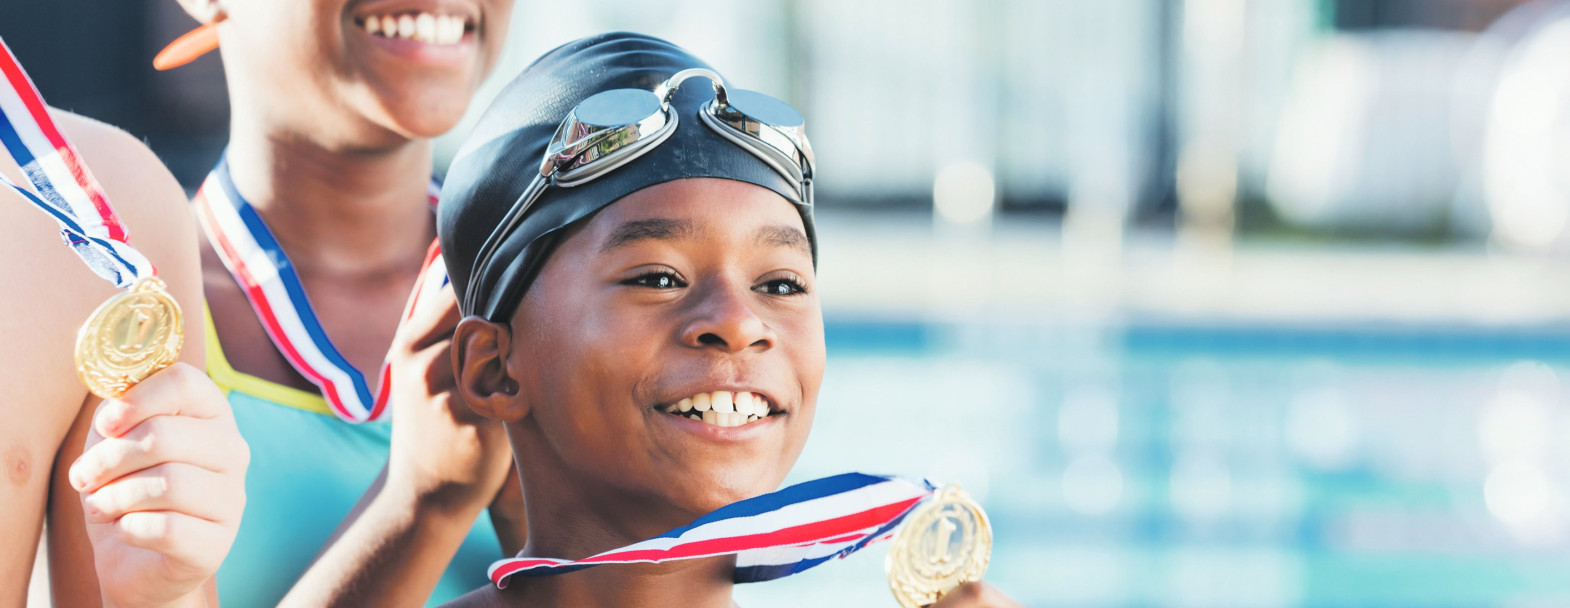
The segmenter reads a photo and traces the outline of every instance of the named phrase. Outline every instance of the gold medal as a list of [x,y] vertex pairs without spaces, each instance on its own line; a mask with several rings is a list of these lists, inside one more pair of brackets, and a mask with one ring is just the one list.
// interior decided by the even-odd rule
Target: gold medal
[[918,608],[935,603],[945,594],[964,582],[980,581],[988,566],[992,542],[991,528],[984,510],[957,486],[949,485],[910,514],[893,540],[886,561],[886,570],[893,594],[904,608]]
[[75,359],[79,377],[93,394],[106,399],[117,397],[136,384],[177,361],[183,342],[184,333],[182,313],[177,303],[165,290],[165,282],[155,277],[140,280],[125,292],[111,297],[96,309],[79,331],[75,348]]

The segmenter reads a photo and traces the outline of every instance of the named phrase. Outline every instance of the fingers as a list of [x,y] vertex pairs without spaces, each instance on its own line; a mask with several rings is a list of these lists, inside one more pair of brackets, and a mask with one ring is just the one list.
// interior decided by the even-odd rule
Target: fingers
[[161,554],[166,558],[171,577],[176,579],[209,576],[229,550],[234,537],[234,531],[228,526],[185,514],[171,511],[140,511],[126,514],[114,524],[115,534],[121,544]]
[[89,447],[69,469],[69,479],[73,487],[82,492],[94,491],[116,479],[165,463],[182,463],[222,474],[243,471],[249,463],[249,450],[230,419],[205,419],[180,416],[157,416],[141,423],[121,436],[89,442]]
[[399,332],[409,352],[418,352],[450,339],[458,322],[461,318],[452,285],[450,283],[436,290],[430,285],[422,286],[408,318],[400,326]]
[[219,473],[184,463],[166,463],[131,473],[83,496],[84,513],[89,523],[110,523],[134,512],[171,511],[213,522],[231,522],[236,521],[244,505],[243,478]]
[[934,604],[929,608],[1022,608],[1022,606],[985,581],[967,582],[945,594],[940,601]]
[[145,421],[156,416],[184,416],[198,418],[215,418],[226,417],[230,414],[223,394],[200,370],[186,363],[178,362],[134,386],[118,398],[104,401],[95,415],[92,429],[104,437],[118,437]]

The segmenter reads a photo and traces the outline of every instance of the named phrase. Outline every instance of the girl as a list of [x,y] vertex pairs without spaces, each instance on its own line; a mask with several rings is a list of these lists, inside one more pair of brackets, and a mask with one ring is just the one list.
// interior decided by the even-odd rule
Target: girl
[[[498,429],[478,423],[464,406],[442,397],[439,360],[443,315],[417,318],[436,325],[398,330],[435,233],[431,194],[432,138],[454,126],[496,58],[510,18],[511,0],[180,0],[204,27],[174,48],[174,65],[220,43],[231,103],[230,146],[196,197],[196,213],[207,238],[201,254],[203,284],[211,320],[206,338],[209,373],[227,395],[254,456],[246,487],[250,500],[232,552],[216,577],[225,606],[274,606],[283,601],[300,605],[378,605],[372,593],[387,593],[416,605],[473,587],[478,575],[472,571],[502,550],[484,510],[495,499],[508,465]],[[359,517],[376,532],[366,541],[328,548],[331,538],[386,465],[385,484]],[[418,461],[388,463],[388,444],[405,443],[422,454]],[[373,563],[368,547],[397,547],[399,560]],[[349,567],[372,577],[349,585],[332,575]],[[384,361],[400,372],[379,383]],[[376,413],[396,409],[396,427]],[[315,560],[319,576],[298,580]]]

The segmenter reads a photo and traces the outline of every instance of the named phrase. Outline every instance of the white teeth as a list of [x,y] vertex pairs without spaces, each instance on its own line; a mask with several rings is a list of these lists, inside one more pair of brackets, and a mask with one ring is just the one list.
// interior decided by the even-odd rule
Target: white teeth
[[760,394],[750,392],[714,391],[695,395],[677,402],[660,407],[661,411],[724,427],[739,426],[768,418],[771,411],[767,400]]
[[467,19],[460,16],[419,12],[396,15],[369,16],[364,19],[363,28],[370,34],[383,37],[413,40],[428,44],[445,45],[457,44],[462,41],[468,27]]
[[712,395],[712,407],[715,411],[724,412],[736,412],[737,410],[733,402],[733,394],[728,391],[715,391]]
[[437,18],[436,44],[457,44],[462,38],[464,33],[465,27],[463,19],[455,16],[444,15]]
[[428,13],[419,13],[415,19],[415,39],[424,42],[433,43],[436,39],[436,18],[432,15]]

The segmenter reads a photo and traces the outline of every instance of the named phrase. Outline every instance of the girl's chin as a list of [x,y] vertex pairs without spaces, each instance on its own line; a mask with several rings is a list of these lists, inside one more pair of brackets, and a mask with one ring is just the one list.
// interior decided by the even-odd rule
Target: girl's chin
[[408,139],[418,140],[433,139],[442,135],[451,130],[461,118],[461,114],[455,117],[415,116],[393,117],[386,126],[390,130]]
[[373,92],[369,98],[362,97],[362,102],[357,104],[366,120],[386,130],[408,139],[431,139],[442,135],[453,129],[463,119],[464,107],[453,102],[467,100],[469,96],[429,94],[423,90],[403,96],[387,92]]

